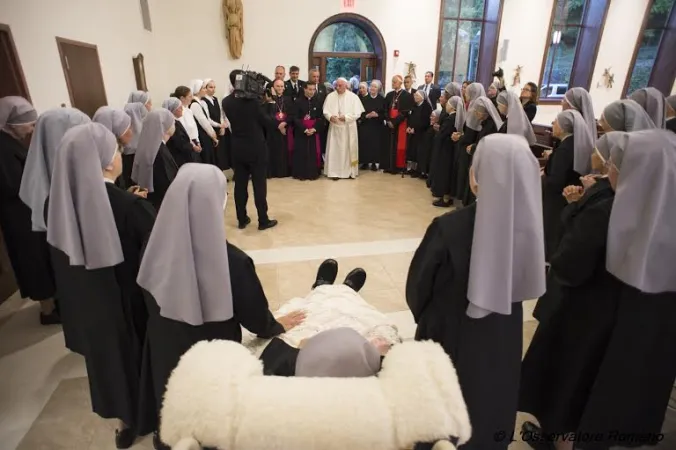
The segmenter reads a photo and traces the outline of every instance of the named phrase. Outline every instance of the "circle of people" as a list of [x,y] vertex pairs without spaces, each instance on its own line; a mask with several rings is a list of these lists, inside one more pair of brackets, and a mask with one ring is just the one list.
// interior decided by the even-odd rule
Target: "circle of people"
[[[327,96],[322,108],[329,124],[326,171],[332,177],[331,151],[342,148],[350,176],[356,176],[357,163],[427,179],[438,206],[449,206],[454,198],[468,206],[434,219],[415,254],[408,273],[406,298],[417,324],[416,339],[438,341],[455,364],[474,431],[467,448],[507,448],[492,441],[496,430],[513,430],[517,409],[534,414],[540,425],[526,422],[523,429],[562,433],[616,429],[659,434],[676,370],[676,283],[670,263],[676,256],[676,134],[676,97],[666,98],[649,87],[605,107],[598,123],[606,133],[599,139],[590,94],[580,87],[567,91],[552,130],[558,142],[542,170],[530,147],[535,141],[532,125],[538,87],[527,83],[520,97],[493,84],[487,97],[481,84],[450,84],[440,91],[430,81],[414,94],[401,87],[403,77],[395,76],[392,91],[383,98],[381,82],[373,81],[361,99],[359,116],[349,110],[347,83],[340,79],[334,97]],[[115,437],[118,448],[129,448],[136,437],[156,431],[166,382],[182,354],[198,341],[214,339],[242,340],[241,325],[264,339],[279,336],[306,320],[303,310],[274,318],[250,257],[227,241],[223,213],[227,203],[226,152],[218,153],[229,123],[213,95],[213,80],[197,80],[155,109],[147,92],[133,92],[123,111],[103,106],[92,119],[74,108],[55,108],[39,115],[28,101],[19,97],[0,98],[0,134],[1,206],[0,223],[22,297],[40,301],[42,323],[63,323],[66,347],[85,356],[94,413],[121,421]],[[521,357],[523,300],[540,297],[535,313],[541,323],[522,364]],[[354,157],[353,141],[343,128],[358,127],[364,151],[385,148],[386,159]],[[314,286],[334,283],[336,270],[329,261],[321,266]],[[358,272],[344,283],[356,292],[365,283],[365,275]],[[340,350],[362,355],[365,340]],[[279,105],[280,85],[275,80],[269,100]],[[312,167],[317,168],[319,143],[314,139]],[[318,127],[306,123],[304,134],[310,139]],[[306,87],[306,99],[318,95]],[[435,91],[442,109],[435,111]]]

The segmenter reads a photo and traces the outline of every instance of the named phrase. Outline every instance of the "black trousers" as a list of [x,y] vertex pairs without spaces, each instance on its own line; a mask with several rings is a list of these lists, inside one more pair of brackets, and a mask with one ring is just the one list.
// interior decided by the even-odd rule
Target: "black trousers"
[[254,202],[257,209],[259,224],[266,224],[269,220],[268,216],[267,193],[267,163],[251,163],[235,161],[233,164],[235,186],[234,191],[237,218],[239,223],[245,222],[247,218],[248,187],[249,179],[252,181],[254,194]]

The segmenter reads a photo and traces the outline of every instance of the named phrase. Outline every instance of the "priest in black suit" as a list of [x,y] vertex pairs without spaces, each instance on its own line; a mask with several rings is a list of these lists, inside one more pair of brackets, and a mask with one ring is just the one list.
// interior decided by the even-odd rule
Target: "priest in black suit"
[[430,71],[425,73],[425,84],[419,86],[418,90],[426,91],[425,92],[433,108],[436,109],[439,99],[441,95],[441,91],[440,87],[433,82],[434,78],[434,73]]
[[[315,96],[317,96],[317,103],[323,106],[324,101],[329,92],[328,93],[324,83],[320,82],[320,70],[314,68],[309,71],[309,82],[315,83],[316,87],[316,91]],[[321,150],[321,154],[324,155],[326,151],[326,145],[328,133],[328,126],[324,126],[319,132],[320,136]]]
[[299,79],[299,68],[296,66],[291,66],[289,71],[290,79],[285,82],[285,87],[284,96],[290,97],[294,103],[297,99],[303,95],[305,82]]

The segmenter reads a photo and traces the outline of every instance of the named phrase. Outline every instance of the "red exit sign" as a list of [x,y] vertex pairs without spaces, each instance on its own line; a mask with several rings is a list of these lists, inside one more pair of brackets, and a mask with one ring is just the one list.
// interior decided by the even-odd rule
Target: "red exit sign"
[[341,10],[344,12],[350,12],[355,10],[355,6],[356,0],[341,0]]

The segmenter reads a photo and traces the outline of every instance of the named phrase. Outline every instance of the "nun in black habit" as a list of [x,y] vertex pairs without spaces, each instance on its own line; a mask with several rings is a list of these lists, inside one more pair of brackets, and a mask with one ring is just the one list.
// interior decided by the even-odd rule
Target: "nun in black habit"
[[425,133],[430,125],[430,116],[432,112],[432,106],[424,90],[418,90],[414,95],[414,105],[410,112],[406,130],[408,135],[407,152],[408,174],[415,178],[420,177],[420,171],[418,167],[419,158],[422,148]]
[[130,116],[132,123],[132,136],[130,141],[123,149],[123,164],[122,187],[131,186],[134,184],[131,178],[131,174],[139,139],[143,125],[143,121],[152,107],[152,103],[149,95],[142,91],[137,91],[130,93],[129,101],[124,107],[124,111]]
[[359,160],[361,164],[368,165],[371,170],[375,171],[382,154],[387,151],[386,146],[385,133],[384,121],[386,116],[386,102],[384,97],[381,93],[382,89],[382,83],[378,80],[373,80],[370,85],[368,95],[361,98],[361,100],[364,110],[359,120],[358,136],[359,140]]
[[122,173],[122,162],[115,136],[101,124],[91,123],[72,128],[65,134],[56,157],[48,204],[47,239],[52,248],[52,258],[59,298],[73,314],[72,323],[82,341],[93,411],[103,418],[114,418],[120,421],[116,435],[116,448],[130,448],[135,437],[153,431],[138,428],[139,385],[142,350],[147,316],[141,290],[135,281],[138,270],[141,248],[154,223],[155,212],[145,200],[114,185],[114,180]]
[[[30,208],[33,233],[42,243],[46,257],[46,264],[50,274],[44,280],[47,284],[42,289],[51,289],[53,296],[56,289],[46,236],[45,207],[49,193],[55,159],[61,140],[66,132],[72,127],[90,122],[89,116],[76,109],[70,108],[57,108],[44,112],[38,119],[33,133],[20,188],[19,195],[24,204]],[[67,310],[68,305],[59,303],[58,308],[58,315],[63,325],[66,347],[75,352],[83,354],[82,345],[76,334],[71,328],[70,321],[66,318],[71,314]],[[123,118],[129,119],[123,111],[119,111]],[[46,322],[47,316],[41,316],[42,322]]]
[[553,136],[560,140],[560,144],[549,157],[542,176],[542,185],[546,256],[548,261],[557,248],[561,237],[561,214],[567,202],[563,194],[564,188],[571,185],[581,186],[580,177],[591,173],[591,157],[594,147],[594,143],[585,120],[577,110],[570,109],[560,112],[552,125]]
[[630,99],[624,99],[615,101],[606,106],[599,120],[599,124],[605,132],[618,131],[624,131],[629,132],[656,128],[656,126],[645,110],[636,102]]
[[[473,117],[480,121],[480,130],[477,135],[473,144],[466,147],[465,151],[469,156],[468,161],[471,167],[474,153],[479,142],[487,136],[498,132],[502,125],[502,118],[490,99],[487,97],[479,97],[474,103],[468,115]],[[468,183],[464,186],[464,193],[461,199],[464,206],[467,206],[475,201],[475,197]],[[462,152],[462,148],[459,150]]]
[[148,191],[147,197],[158,212],[169,187],[176,176],[179,168],[166,144],[175,131],[175,116],[166,109],[159,109],[149,113],[144,121],[132,172],[132,179],[143,189]]
[[173,113],[175,120],[175,133],[167,140],[166,145],[170,152],[176,164],[179,168],[184,164],[191,162],[199,162],[199,154],[194,151],[193,145],[185,128],[179,119],[183,118],[184,108],[181,102],[178,98],[173,97],[164,101],[162,107]]
[[154,419],[142,428],[156,428],[166,384],[181,356],[196,343],[203,340],[222,339],[240,342],[242,337],[241,325],[262,338],[272,338],[301,323],[304,317],[303,313],[295,312],[276,320],[271,312],[252,260],[241,250],[226,241],[223,214],[227,201],[227,181],[222,172],[214,166],[198,164],[185,164],[169,189],[144,252],[137,281],[144,290],[149,316],[143,366],[143,415]]
[[[42,324],[53,324],[61,322],[53,299],[55,291],[54,282],[49,260],[49,252],[44,233],[44,226],[40,227],[43,210],[32,212],[23,199],[28,197],[24,187],[24,196],[20,196],[21,185],[39,181],[25,175],[29,156],[28,143],[38,117],[32,105],[22,97],[9,96],[0,99],[0,224],[11,265],[22,297],[40,302],[41,308],[40,320]],[[32,214],[36,221],[36,226],[32,224]],[[46,169],[41,177],[48,176]],[[41,143],[36,141],[35,148]]]
[[441,110],[436,109],[432,111],[430,118],[430,125],[426,131],[422,140],[419,155],[419,164],[420,178],[426,180],[427,187],[431,187],[430,172],[431,172],[432,164],[434,139],[438,130],[434,125],[438,125]]
[[[549,322],[540,325],[524,360],[519,410],[534,414],[546,433],[582,431],[600,437],[592,442],[575,442],[576,449],[607,449],[614,446],[633,447],[657,444],[676,374],[676,328],[672,325],[676,312],[676,283],[673,274],[673,262],[676,257],[673,234],[676,223],[676,203],[673,194],[676,190],[676,136],[666,130],[646,130],[622,135],[617,144],[610,148],[609,179],[616,197],[598,202],[577,215],[567,226],[561,244],[551,260],[552,268],[566,288],[566,300]],[[572,442],[558,442],[557,449],[572,449]],[[536,430],[535,425],[527,422],[523,429]]]
[[479,83],[472,83],[465,89],[463,99],[465,104],[468,104],[466,111],[466,118],[463,130],[458,130],[452,135],[452,139],[457,143],[457,149],[453,166],[455,171],[453,179],[455,182],[451,184],[451,188],[450,197],[462,200],[468,185],[469,169],[471,165],[471,157],[467,150],[467,148],[476,143],[478,134],[481,130],[481,122],[474,113],[473,108],[474,102],[480,97],[485,95],[484,87]]
[[462,447],[468,450],[508,449],[509,439],[499,443],[494,437],[496,432],[513,430],[515,425],[522,349],[522,301],[539,296],[545,291],[544,257],[539,169],[538,163],[523,137],[498,134],[487,137],[479,144],[471,174],[472,188],[479,196],[479,201],[468,207],[440,216],[432,222],[414,256],[409,270],[405,296],[417,324],[416,340],[432,340],[442,345],[455,366],[472,425],[472,439]]
[[462,129],[465,122],[465,114],[464,103],[459,96],[454,96],[446,102],[442,101],[441,104],[446,109],[442,113],[443,119],[441,119],[440,129],[435,140],[434,152],[436,156],[433,162],[433,173],[431,185],[432,195],[438,198],[432,205],[439,207],[451,207],[451,185],[453,181],[453,175],[455,155],[457,143],[452,140],[453,134]]
[[536,143],[536,138],[531,124],[524,110],[518,97],[515,93],[508,91],[503,91],[496,97],[497,108],[500,114],[503,119],[503,123],[499,130],[500,133],[505,133],[523,136],[531,147]]

